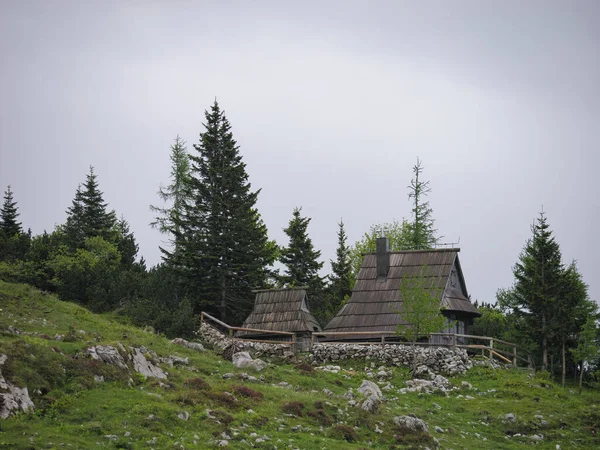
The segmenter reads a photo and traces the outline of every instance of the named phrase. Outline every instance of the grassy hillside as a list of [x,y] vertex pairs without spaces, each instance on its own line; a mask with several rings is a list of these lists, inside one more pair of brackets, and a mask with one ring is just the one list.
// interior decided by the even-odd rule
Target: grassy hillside
[[[495,370],[479,367],[449,381],[458,389],[448,394],[399,393],[411,376],[406,368],[389,368],[392,375],[379,385],[391,384],[392,389],[383,391],[385,398],[378,413],[372,414],[351,406],[343,396],[351,387],[355,392],[365,378],[370,361],[345,362],[340,373],[316,372],[308,364],[271,362],[263,372],[249,374],[259,378],[254,381],[246,379],[243,372],[211,351],[200,352],[172,344],[165,338],[120,322],[117,316],[95,315],[74,304],[63,302],[27,286],[0,282],[0,353],[9,357],[1,369],[5,378],[18,386],[27,386],[36,407],[35,413],[18,415],[0,422],[0,449],[88,448],[217,448],[221,440],[229,440],[228,448],[371,449],[434,447],[433,436],[445,448],[491,449],[528,447],[534,444],[539,448],[592,448],[600,446],[596,433],[600,418],[598,391],[586,391],[581,395],[561,388],[541,375],[531,376],[525,371]],[[82,356],[83,349],[95,345],[115,345],[151,348],[160,358],[172,355],[189,358],[189,364],[172,368],[165,364],[159,364],[168,374],[168,380],[149,379]],[[393,417],[412,413],[429,423],[429,434],[407,434],[394,426]],[[517,418],[513,421],[507,420],[505,416],[511,413]],[[96,382],[95,375],[104,377],[104,382]],[[235,374],[232,378],[222,378],[225,373]],[[470,383],[474,388],[463,387],[463,381]],[[36,334],[14,334],[15,330]],[[61,341],[53,339],[57,335],[64,335]]]

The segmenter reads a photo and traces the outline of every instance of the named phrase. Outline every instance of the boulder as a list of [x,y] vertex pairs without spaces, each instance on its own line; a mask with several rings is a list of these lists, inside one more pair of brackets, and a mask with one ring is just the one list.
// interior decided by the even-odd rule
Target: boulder
[[411,415],[405,415],[401,416],[394,417],[394,424],[399,427],[407,431],[414,432],[422,431],[428,433],[428,425],[423,420]]
[[7,355],[3,354],[0,357],[0,419],[5,419],[14,413],[18,411],[26,412],[35,408],[35,407],[29,396],[27,387],[23,388],[16,387],[11,383],[5,380],[3,376],[2,377],[1,367],[7,359]]
[[123,358],[116,348],[112,346],[95,346],[89,348],[85,350],[94,360],[99,360],[105,362],[105,363],[114,365],[124,370],[129,370]]
[[368,397],[374,397],[379,400],[382,396],[382,393],[378,385],[371,381],[367,380],[363,380],[362,385],[356,390],[362,394]]
[[129,355],[135,371],[147,377],[162,379],[166,379],[167,375],[163,371],[162,369],[155,365],[150,361],[149,362],[139,348],[133,348],[133,353]]
[[371,395],[362,403],[361,408],[361,409],[372,413],[376,413],[378,411],[379,407],[380,399],[373,395]]
[[232,361],[235,367],[240,368],[251,368],[257,371],[261,371],[266,367],[266,363],[259,359],[252,359],[249,353],[244,351],[235,353],[232,357]]
[[190,342],[184,339],[180,338],[176,338],[171,341],[172,344],[178,345],[199,351],[203,351],[205,350],[202,344],[194,342]]

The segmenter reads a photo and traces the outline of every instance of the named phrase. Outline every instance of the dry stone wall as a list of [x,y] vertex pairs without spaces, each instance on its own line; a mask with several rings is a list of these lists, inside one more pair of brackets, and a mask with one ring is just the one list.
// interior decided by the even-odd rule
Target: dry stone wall
[[328,343],[320,343],[314,345],[312,349],[312,361],[314,365],[331,362],[337,362],[349,359],[357,359],[372,360],[389,365],[404,366],[422,370],[426,368],[430,371],[437,374],[453,375],[463,373],[473,365],[465,349],[454,349],[443,347],[425,347],[396,344],[374,345],[363,345],[347,343],[338,344]]

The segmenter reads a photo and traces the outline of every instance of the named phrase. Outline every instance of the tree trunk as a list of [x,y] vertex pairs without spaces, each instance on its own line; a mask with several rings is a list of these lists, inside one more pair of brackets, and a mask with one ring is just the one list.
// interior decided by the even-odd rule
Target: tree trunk
[[564,388],[566,384],[566,358],[565,343],[565,339],[563,335],[561,352],[562,354],[562,387]]
[[580,370],[579,388],[579,394],[583,393],[582,392],[582,387],[583,371],[583,367],[584,361],[581,361]]
[[543,353],[542,358],[542,370],[546,371],[548,368],[548,353],[547,344],[546,321],[546,317],[545,313],[546,312],[542,313],[542,347]]

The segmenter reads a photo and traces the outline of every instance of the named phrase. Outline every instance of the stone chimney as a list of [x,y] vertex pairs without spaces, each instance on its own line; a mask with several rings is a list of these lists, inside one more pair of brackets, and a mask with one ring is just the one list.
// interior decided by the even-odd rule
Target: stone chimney
[[389,242],[387,237],[381,237],[376,239],[377,274],[377,281],[384,281],[387,277],[390,266]]

